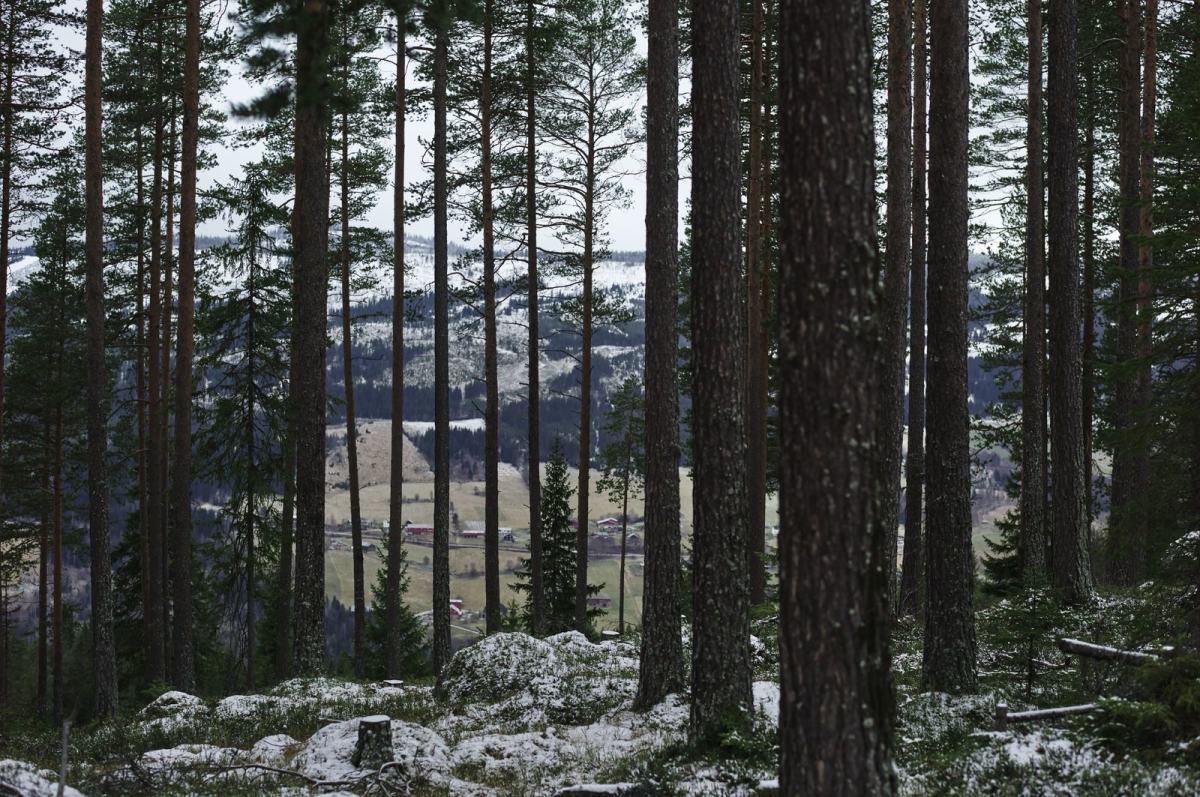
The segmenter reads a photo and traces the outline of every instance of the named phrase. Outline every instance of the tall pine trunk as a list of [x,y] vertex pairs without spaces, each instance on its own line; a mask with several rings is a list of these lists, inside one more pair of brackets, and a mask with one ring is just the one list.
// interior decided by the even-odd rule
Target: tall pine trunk
[[910,292],[910,332],[907,448],[905,466],[905,530],[899,601],[899,615],[917,615],[921,609],[921,588],[924,571],[924,546],[923,533],[925,460],[926,292],[926,241],[927,71],[927,0],[914,0],[913,162],[912,257]]
[[296,52],[295,171],[295,200],[293,213],[295,318],[296,505],[296,571],[293,670],[296,675],[314,675],[324,668],[325,651],[324,538],[325,472],[325,361],[329,186],[326,181],[326,77],[323,70],[328,45],[329,7],[327,0],[312,0],[304,5]]
[[386,649],[386,674],[388,678],[398,678],[404,654],[400,629],[401,610],[401,552],[403,544],[403,457],[405,439],[403,429],[404,408],[405,226],[404,162],[406,53],[406,29],[407,19],[403,13],[397,13],[397,65],[395,95],[395,141],[393,222],[394,226],[393,318],[391,407],[392,411],[389,493],[388,562],[386,581],[385,607],[387,622]]
[[764,164],[764,25],[763,0],[751,0],[749,113],[747,175],[746,236],[746,357],[748,377],[746,381],[747,487],[749,499],[748,574],[751,604],[759,604],[765,600],[766,573],[765,568],[766,455],[767,443],[767,348],[769,344],[767,330],[766,251],[762,213],[762,196],[766,189]]
[[1045,390],[1046,354],[1046,293],[1044,179],[1042,122],[1043,96],[1042,21],[1042,0],[1028,0],[1028,28],[1027,161],[1026,174],[1027,202],[1025,250],[1026,258],[1022,376],[1022,473],[1018,554],[1022,575],[1043,574],[1047,563],[1047,537],[1044,514],[1047,488],[1044,455],[1046,444]]
[[828,0],[782,5],[780,68],[781,141],[797,142],[781,149],[780,372],[780,465],[781,793],[887,795],[897,791],[892,758],[893,699],[890,681],[888,567],[895,493],[878,486],[879,470],[895,432],[887,422],[894,397],[883,388],[894,349],[892,318],[878,312],[891,295],[878,293],[879,261],[875,240],[874,139],[871,76],[870,8],[866,0]]
[[[140,598],[143,620],[143,631],[147,630],[147,621],[152,612],[149,596],[149,575],[151,570],[149,528],[147,513],[148,503],[147,411],[148,404],[146,362],[147,356],[146,319],[146,219],[144,165],[144,147],[142,125],[138,124],[135,133],[137,172],[136,205],[137,246],[136,299],[136,357],[135,362],[136,486],[137,496]],[[149,635],[144,633],[144,640],[149,655]]]
[[183,82],[183,108],[178,276],[178,307],[174,421],[175,459],[172,498],[174,517],[171,570],[173,606],[173,682],[177,688],[190,692],[195,684],[193,636],[191,484],[192,474],[192,384],[194,353],[195,263],[197,208],[196,184],[199,111],[200,0],[187,0]]
[[895,607],[897,590],[898,516],[903,445],[904,393],[907,305],[912,251],[912,99],[911,95],[913,22],[911,0],[888,0],[887,111],[887,206],[884,280],[882,381],[883,401],[881,406],[880,475],[884,496],[882,521],[888,534],[885,569],[888,606]]
[[[358,463],[357,428],[354,394],[352,319],[350,279],[351,258],[350,245],[350,202],[349,173],[350,165],[348,112],[344,107],[340,113],[340,150],[341,164],[340,185],[341,195],[340,222],[341,226],[340,259],[341,311],[344,392],[351,521],[354,615],[353,630],[353,666],[356,677],[362,678],[365,673],[365,629],[366,611],[361,504]],[[343,47],[349,47],[348,42],[343,42]]]
[[739,12],[737,0],[696,0],[693,7],[693,84],[707,89],[693,94],[693,255],[692,280],[694,487],[693,570],[693,627],[691,737],[698,744],[711,743],[723,731],[745,729],[751,704],[749,640],[749,594],[745,574],[748,504],[745,470],[744,364],[742,360],[744,324],[736,298],[741,290],[741,250],[737,220],[740,214],[739,55]]
[[527,269],[528,361],[527,393],[528,433],[527,470],[528,474],[531,577],[532,631],[539,635],[544,632],[546,616],[540,510],[541,498],[540,449],[540,340],[538,310],[538,259],[537,236],[538,229],[536,184],[537,168],[536,125],[537,69],[535,36],[536,0],[526,0],[525,46],[525,193]]
[[587,630],[588,563],[590,480],[592,430],[591,425],[592,397],[593,279],[594,203],[595,179],[594,174],[595,140],[589,131],[586,161],[583,244],[582,328],[581,332],[580,405],[578,473],[578,509],[576,519],[575,556],[574,628],[582,632]]
[[87,324],[87,429],[91,600],[92,661],[97,715],[104,717],[115,715],[117,708],[117,686],[111,591],[111,570],[107,499],[108,495],[106,458],[108,401],[105,341],[103,214],[103,192],[101,155],[102,133],[102,79],[101,60],[103,0],[87,0],[85,59],[85,185],[86,229],[85,244]]
[[1118,438],[1114,446],[1111,497],[1112,506],[1106,550],[1108,579],[1119,585],[1132,585],[1140,578],[1144,549],[1145,526],[1142,512],[1135,506],[1145,487],[1140,481],[1140,468],[1136,427],[1138,423],[1135,361],[1139,348],[1137,310],[1140,304],[1140,255],[1138,239],[1142,217],[1138,205],[1140,195],[1140,94],[1141,26],[1138,0],[1118,0],[1117,8],[1124,30],[1124,42],[1120,49],[1119,91],[1118,96],[1120,238],[1116,357],[1117,363],[1113,391],[1114,423]]
[[485,606],[487,634],[501,631],[501,607],[499,568],[499,402],[497,363],[497,340],[494,217],[492,186],[492,69],[494,0],[486,0],[483,23],[483,70],[480,105],[481,176],[482,210],[486,404],[485,409]]
[[44,717],[47,708],[48,688],[49,598],[49,564],[51,556],[50,546],[53,535],[51,528],[52,518],[51,469],[53,458],[51,447],[51,427],[49,421],[43,422],[42,467],[40,496],[42,501],[39,536],[38,603],[37,609],[38,631],[36,646],[36,693],[35,704],[38,717]]
[[680,523],[677,348],[678,273],[678,155],[679,29],[677,4],[668,0],[650,0],[648,22],[647,122],[646,311],[644,388],[645,396],[645,487],[644,588],[637,707],[648,708],[683,686],[683,655],[680,616]]
[[1095,241],[1096,203],[1095,171],[1096,167],[1096,117],[1093,94],[1094,71],[1090,66],[1083,77],[1088,108],[1085,122],[1083,164],[1083,218],[1084,230],[1082,239],[1083,279],[1082,292],[1083,337],[1082,348],[1082,420],[1084,440],[1085,496],[1088,519],[1088,536],[1089,548],[1092,542],[1093,500],[1092,493],[1094,481],[1092,475],[1095,384],[1096,315],[1095,311],[1096,267]]
[[[56,725],[62,722],[64,715],[64,647],[63,643],[64,621],[63,588],[63,426],[63,413],[61,404],[55,408],[54,432],[52,446],[53,469],[52,486],[52,508],[53,524],[52,543],[53,577],[52,618],[52,662],[53,720]],[[61,351],[60,347],[59,358],[59,373],[61,377]]]
[[449,421],[448,236],[447,221],[448,207],[447,162],[447,94],[448,22],[439,18],[434,44],[434,225],[435,293],[434,297],[435,379],[435,474],[432,607],[433,630],[432,647],[433,668],[440,687],[445,666],[452,652],[449,613],[449,488],[450,470]]
[[1086,475],[1081,403],[1082,392],[1081,309],[1078,252],[1078,118],[1077,55],[1078,21],[1075,0],[1054,0],[1049,11],[1049,85],[1047,108],[1049,143],[1049,268],[1051,299],[1050,357],[1054,365],[1050,382],[1053,531],[1051,553],[1053,580],[1061,597],[1069,604],[1080,604],[1092,596],[1090,556],[1087,546]]
[[[16,38],[15,9],[10,3],[7,22],[4,26],[4,50],[6,55],[4,67],[3,104],[2,138],[0,138],[0,447],[4,438],[4,392],[5,386],[4,367],[7,338],[7,303],[12,193],[14,142],[14,117],[16,112],[13,105]],[[0,464],[0,485],[3,484],[2,462]],[[7,636],[5,636],[5,652],[7,664]],[[0,691],[4,690],[4,684],[0,684]],[[0,706],[4,706],[4,701],[0,700]]]
[[943,0],[931,3],[931,67],[930,98],[929,217],[938,221],[930,229],[928,249],[928,442],[927,481],[928,493],[926,562],[927,600],[922,684],[929,690],[952,692],[972,691],[976,684],[976,641],[973,605],[974,559],[971,547],[972,528],[967,370],[968,196],[968,134],[969,118],[968,5],[966,0]]
[[164,539],[162,533],[164,510],[164,478],[161,470],[164,459],[165,439],[163,435],[163,360],[161,353],[162,268],[163,264],[162,207],[163,181],[162,165],[163,147],[163,122],[160,113],[156,115],[153,148],[153,171],[150,201],[150,259],[148,325],[148,458],[150,471],[147,488],[147,520],[148,568],[143,577],[147,583],[147,602],[143,617],[146,648],[145,674],[147,683],[160,683],[166,681],[164,606]]
[[169,110],[170,126],[168,139],[165,214],[165,235],[163,239],[162,267],[163,271],[160,311],[161,342],[160,349],[160,363],[159,466],[157,470],[162,506],[159,516],[159,543],[161,547],[162,621],[164,650],[163,657],[165,669],[171,656],[171,603],[170,599],[171,567],[170,509],[169,500],[170,454],[171,356],[174,258],[173,249],[175,237],[174,226],[176,186],[176,159],[177,121],[173,97]]

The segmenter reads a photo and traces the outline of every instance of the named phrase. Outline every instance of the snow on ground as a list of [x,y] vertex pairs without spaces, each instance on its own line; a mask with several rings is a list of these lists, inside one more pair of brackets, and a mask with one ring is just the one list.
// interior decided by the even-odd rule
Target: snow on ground
[[[53,797],[58,794],[59,774],[48,770],[41,770],[25,762],[6,759],[0,761],[0,787],[6,786],[11,787],[12,792],[23,797]],[[68,785],[63,792],[64,797],[84,797],[81,793]],[[0,793],[9,793],[1,788]]]

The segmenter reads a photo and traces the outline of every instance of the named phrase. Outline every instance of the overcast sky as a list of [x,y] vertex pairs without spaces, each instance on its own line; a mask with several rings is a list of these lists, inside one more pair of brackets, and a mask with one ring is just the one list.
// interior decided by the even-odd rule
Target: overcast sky
[[[645,204],[644,149],[638,146],[622,168],[634,174],[625,181],[631,195],[628,206],[611,210],[606,221],[606,230],[612,250],[643,250],[645,238]],[[432,114],[425,114],[419,119],[407,119],[405,135],[405,178],[407,183],[414,184],[428,178],[429,174],[424,164],[425,147],[422,142],[432,139],[433,129]],[[239,149],[215,144],[218,154],[216,168],[202,172],[199,178],[201,186],[238,174],[242,166],[261,154],[258,147]],[[227,113],[234,104],[245,102],[259,93],[262,88],[250,84],[241,76],[240,63],[233,68],[234,75],[227,86],[223,96],[214,100]],[[393,188],[390,184],[379,196],[367,223],[382,229],[392,230]],[[433,217],[427,217],[407,225],[408,233],[431,237],[433,233]],[[202,225],[201,233],[222,235],[226,230],[223,220],[212,220]],[[680,210],[681,221],[691,183],[685,178],[680,184]],[[451,219],[450,238],[465,243],[462,227]],[[408,87],[418,85],[414,63],[408,63]],[[639,55],[645,56],[646,40],[639,29],[637,35]],[[381,67],[389,80],[394,73],[394,53],[393,58]],[[229,125],[236,128],[250,123],[230,118]],[[644,96],[638,98],[639,106],[644,106]],[[227,14],[221,24],[230,24]]]

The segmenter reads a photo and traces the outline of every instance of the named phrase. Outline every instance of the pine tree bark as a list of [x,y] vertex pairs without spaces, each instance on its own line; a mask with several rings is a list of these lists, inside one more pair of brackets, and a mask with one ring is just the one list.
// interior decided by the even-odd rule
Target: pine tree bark
[[1049,58],[1048,127],[1050,151],[1049,210],[1049,267],[1051,286],[1051,358],[1054,364],[1050,382],[1051,422],[1051,457],[1054,469],[1052,488],[1053,533],[1051,551],[1053,579],[1061,598],[1070,605],[1090,600],[1093,590],[1087,538],[1086,474],[1082,418],[1082,383],[1081,314],[1078,245],[1079,190],[1078,179],[1078,19],[1075,0],[1056,0],[1049,8]]
[[195,684],[193,639],[191,487],[192,471],[192,386],[194,351],[195,265],[197,155],[199,118],[200,0],[187,0],[183,85],[183,107],[178,276],[178,306],[175,384],[175,466],[172,496],[174,516],[172,555],[173,649],[172,666],[174,686],[185,691],[193,691]]
[[912,96],[911,91],[913,22],[911,0],[888,0],[887,111],[887,209],[884,275],[883,330],[884,354],[881,387],[884,399],[881,406],[880,481],[885,497],[882,520],[888,530],[885,570],[888,607],[896,607],[899,509],[904,426],[905,361],[907,310],[912,253]]
[[296,383],[295,360],[295,337],[293,324],[291,339],[289,343],[289,365],[286,432],[281,454],[284,468],[281,504],[282,517],[281,521],[279,562],[276,572],[275,614],[276,618],[273,667],[276,680],[281,681],[288,677],[291,663],[292,621],[292,584],[295,540],[295,436],[296,432],[294,387]]
[[525,114],[526,118],[525,165],[525,190],[527,270],[528,358],[527,398],[528,414],[528,474],[531,577],[532,630],[536,636],[544,633],[546,612],[544,594],[542,542],[540,512],[541,496],[540,449],[540,340],[538,310],[538,259],[537,236],[538,229],[536,184],[537,168],[536,127],[537,69],[535,36],[536,0],[526,0],[525,52]]
[[447,169],[447,77],[448,39],[447,22],[439,20],[434,42],[434,225],[435,293],[434,297],[435,377],[435,474],[432,607],[433,628],[432,647],[433,668],[439,684],[452,651],[449,613],[449,490],[450,468],[449,426],[448,233],[447,224],[448,202]]
[[1084,231],[1082,240],[1083,276],[1082,312],[1083,316],[1082,371],[1082,418],[1084,442],[1085,483],[1089,549],[1093,538],[1092,522],[1094,517],[1093,484],[1094,480],[1092,475],[1095,384],[1096,315],[1095,311],[1096,265],[1095,245],[1096,195],[1095,177],[1096,123],[1093,92],[1094,74],[1090,67],[1083,77],[1088,107],[1084,135],[1083,172],[1083,217]]
[[312,675],[324,670],[325,648],[324,542],[325,454],[325,362],[328,220],[329,197],[326,176],[326,77],[322,70],[328,45],[329,7],[327,0],[311,0],[304,5],[296,52],[295,171],[295,198],[293,220],[296,326],[295,388],[296,436],[296,573],[293,669],[295,675]]
[[50,476],[52,459],[50,422],[45,421],[43,427],[41,494],[43,505],[40,518],[39,537],[38,602],[37,610],[38,630],[36,653],[36,678],[37,682],[35,704],[38,717],[44,717],[47,709],[48,683],[49,603],[49,574],[50,546],[53,536],[51,528],[52,516],[51,481]]
[[[248,690],[253,691],[256,685],[256,649],[257,645],[256,624],[256,559],[255,540],[256,528],[255,497],[252,490],[247,490],[244,509],[245,593],[246,599],[244,621],[246,637],[246,681]],[[247,290],[250,300],[250,308],[246,314],[245,349],[247,353],[247,381],[251,388],[248,392],[245,411],[244,440],[246,462],[251,469],[257,468],[255,427],[256,411],[255,392],[257,383],[256,366],[254,355],[256,348],[254,319],[256,312],[252,306],[257,300],[255,288],[257,264],[252,260],[247,278]],[[252,250],[252,258],[256,257]]]
[[482,206],[484,320],[485,330],[485,553],[485,599],[486,631],[490,634],[501,631],[501,606],[499,568],[499,398],[497,364],[496,275],[492,173],[492,76],[494,0],[486,0],[483,21],[483,68],[480,105],[481,178]]
[[399,678],[404,653],[400,634],[403,528],[404,403],[405,235],[404,144],[406,113],[406,15],[402,5],[397,4],[397,67],[395,92],[394,193],[393,218],[394,227],[393,316],[391,405],[392,409],[390,478],[389,485],[388,568],[386,578],[386,610],[387,624],[386,651],[386,673],[388,678]]
[[105,353],[105,328],[103,256],[103,193],[101,156],[102,116],[101,98],[102,86],[101,58],[103,0],[88,0],[85,45],[85,197],[86,216],[85,239],[87,327],[87,412],[89,527],[91,560],[92,646],[96,712],[100,717],[111,717],[117,711],[117,683],[112,619],[110,542],[108,525],[106,452],[107,448],[107,369]]
[[[53,541],[52,556],[53,560],[52,639],[52,680],[53,702],[52,717],[56,725],[61,724],[64,714],[64,651],[63,640],[64,622],[63,589],[63,414],[61,403],[55,411],[53,446],[52,508],[53,520]],[[61,375],[61,352],[59,369]]]
[[680,525],[677,346],[678,276],[678,139],[679,33],[678,4],[669,0],[650,0],[648,12],[646,281],[645,386],[645,496],[644,573],[641,652],[636,707],[647,710],[668,695],[683,688],[683,657],[679,585],[681,548]]
[[1046,568],[1048,541],[1045,525],[1046,475],[1044,468],[1044,453],[1046,445],[1045,390],[1046,352],[1046,293],[1044,179],[1042,123],[1043,96],[1042,21],[1042,0],[1028,0],[1028,27],[1027,161],[1026,174],[1027,202],[1025,250],[1026,258],[1022,376],[1022,473],[1018,554],[1020,571],[1025,575],[1043,574]]
[[[878,488],[879,470],[896,431],[886,423],[894,397],[883,388],[894,351],[893,319],[878,311],[890,292],[880,296],[874,187],[874,132],[871,81],[870,5],[866,0],[783,3],[780,39],[781,141],[796,143],[781,149],[780,370],[780,618],[781,640],[780,791],[784,794],[889,795],[897,790],[892,758],[893,695],[890,680],[888,567],[895,493]],[[892,235],[909,235],[907,224]]]
[[1114,446],[1111,497],[1112,505],[1106,549],[1108,579],[1117,585],[1131,585],[1139,580],[1144,552],[1144,514],[1136,509],[1137,500],[1144,492],[1140,479],[1136,434],[1139,419],[1136,411],[1137,393],[1135,360],[1139,349],[1137,310],[1140,302],[1140,255],[1138,241],[1140,230],[1140,101],[1141,21],[1138,0],[1118,0],[1117,9],[1124,28],[1124,42],[1120,50],[1118,127],[1120,220],[1119,273],[1116,358],[1118,366],[1113,389],[1114,421],[1118,438]]
[[[1135,387],[1136,411],[1144,428],[1153,424],[1153,385],[1152,381],[1154,270],[1154,159],[1158,69],[1158,0],[1145,0],[1143,76],[1139,178],[1139,265],[1137,319],[1137,350],[1138,362]],[[1138,447],[1136,462],[1137,485],[1148,488],[1151,480],[1151,464],[1148,442]],[[1149,535],[1148,512],[1140,512],[1141,524],[1139,532],[1145,538]],[[1145,566],[1144,555],[1140,565]]]
[[351,520],[354,614],[353,631],[353,666],[356,677],[362,678],[365,673],[365,626],[366,612],[361,503],[358,462],[357,429],[354,395],[352,320],[350,285],[351,254],[350,249],[350,207],[349,174],[350,164],[348,112],[343,108],[340,113],[341,201],[340,215],[341,233],[340,251],[341,315],[344,395],[346,420],[346,431]]
[[921,612],[921,586],[924,573],[924,546],[923,533],[925,460],[926,292],[926,245],[927,71],[927,0],[914,0],[913,167],[912,266],[910,288],[910,327],[907,455],[905,463],[905,532],[899,601],[899,616],[916,615]]
[[936,0],[931,5],[931,75],[930,90],[929,217],[939,221],[929,229],[928,260],[928,418],[926,588],[927,601],[923,667],[923,687],[939,692],[971,692],[976,686],[976,642],[973,605],[974,559],[971,547],[971,505],[969,423],[967,400],[968,160],[969,93],[968,18],[967,0]]
[[163,655],[165,669],[171,657],[171,549],[169,488],[171,453],[171,442],[169,433],[171,398],[171,358],[174,257],[173,249],[175,238],[174,226],[176,185],[176,164],[177,118],[174,97],[169,108],[170,126],[168,138],[165,216],[165,236],[163,240],[162,266],[163,270],[162,287],[163,293],[160,306],[161,326],[160,367],[160,463],[157,473],[162,504],[158,533],[160,538],[162,571],[160,577],[163,595],[162,603]]
[[593,281],[594,173],[594,143],[589,141],[587,156],[583,241],[583,274],[581,300],[582,306],[580,369],[580,409],[577,507],[575,545],[575,581],[574,626],[577,631],[587,632],[588,564],[590,477],[592,432],[591,424],[592,396]]
[[[6,55],[4,67],[3,108],[0,112],[3,116],[0,158],[0,364],[4,364],[7,340],[7,303],[13,169],[14,143],[14,112],[13,103],[15,60],[14,55],[17,34],[15,8],[10,4],[4,26],[4,47]],[[4,444],[4,393],[5,387],[4,368],[0,366],[0,447]],[[3,470],[0,462],[0,484],[3,484]],[[7,635],[3,643],[7,646]],[[0,683],[0,691],[5,688]]]
[[[148,405],[146,363],[147,351],[146,328],[146,221],[143,130],[140,123],[135,130],[135,143],[137,168],[136,187],[137,260],[136,283],[136,351],[135,366],[136,481],[138,528],[140,599],[143,619],[143,632],[147,631],[146,622],[150,616],[150,607],[148,577],[151,569],[148,512],[147,430],[146,426]],[[149,653],[149,635],[144,633],[148,659]]]
[[745,473],[745,404],[743,350],[744,322],[736,298],[741,288],[741,250],[737,220],[740,214],[739,53],[739,9],[737,0],[695,0],[693,11],[693,85],[705,89],[694,93],[693,166],[693,395],[694,475],[692,696],[690,734],[694,744],[709,744],[724,730],[745,729],[751,707],[748,585],[744,574],[728,563],[746,561],[748,501]]
[[146,683],[161,683],[166,681],[164,606],[164,539],[162,535],[164,507],[162,464],[164,460],[163,383],[161,346],[162,268],[163,121],[159,112],[155,120],[153,151],[153,171],[150,202],[150,243],[148,329],[148,420],[149,428],[147,457],[151,467],[147,488],[147,522],[148,568],[144,578],[147,583],[147,602],[143,617],[147,648],[145,667]]
[[751,0],[749,113],[747,170],[746,243],[746,357],[748,376],[746,381],[747,483],[750,516],[748,524],[747,563],[751,604],[757,605],[765,600],[766,573],[764,560],[765,544],[767,414],[767,348],[769,344],[766,327],[767,303],[764,227],[762,215],[762,195],[766,189],[763,163],[764,137],[764,17],[763,0]]

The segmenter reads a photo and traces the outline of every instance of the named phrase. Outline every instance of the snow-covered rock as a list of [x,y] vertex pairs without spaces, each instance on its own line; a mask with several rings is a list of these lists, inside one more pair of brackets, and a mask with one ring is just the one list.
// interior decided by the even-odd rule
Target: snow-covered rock
[[292,755],[301,743],[288,734],[274,734],[263,738],[256,742],[251,749],[248,756],[251,761],[268,766],[281,768],[287,765]]
[[[58,793],[59,775],[53,771],[40,769],[26,762],[10,759],[0,760],[0,787],[8,787],[8,789],[0,788],[0,792],[6,793],[11,790],[23,797],[55,797]],[[69,786],[65,786],[63,792],[66,797],[83,797],[82,793]]]

